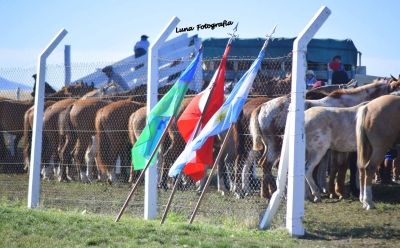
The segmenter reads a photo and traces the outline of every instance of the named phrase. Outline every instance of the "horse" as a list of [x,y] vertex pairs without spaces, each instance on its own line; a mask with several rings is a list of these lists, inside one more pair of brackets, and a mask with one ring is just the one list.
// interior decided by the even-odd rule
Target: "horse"
[[241,188],[242,176],[244,181],[248,182],[250,175],[242,175],[243,167],[244,162],[245,164],[246,157],[249,152],[249,148],[251,147],[251,138],[247,134],[249,133],[249,129],[248,125],[251,113],[255,108],[262,104],[272,99],[267,97],[259,97],[250,99],[244,104],[236,124],[233,126],[234,130],[232,134],[235,143],[238,148],[237,155],[234,162],[234,168],[227,167],[229,183],[229,190],[235,192],[237,198],[242,198],[244,194],[250,195],[250,189],[242,193]]
[[3,134],[6,132],[16,136],[13,144],[14,151],[17,151],[18,145],[20,141],[24,134],[24,125],[23,127],[24,119],[24,114],[29,108],[33,106],[33,101],[19,101],[6,98],[0,96],[0,134],[1,138],[0,143],[0,153],[2,158],[9,158],[9,152],[8,152],[4,141]]
[[[175,161],[179,155],[183,150],[186,144],[179,132],[175,122],[170,126],[167,136],[161,146],[162,154],[160,162],[159,160],[160,168],[160,174],[158,183],[158,187],[161,188],[166,189],[170,186],[168,182],[168,178],[167,174],[170,167]],[[147,111],[147,107],[143,107],[131,115],[129,119],[129,136],[131,144],[134,145],[139,137],[146,124]],[[186,108],[193,98],[194,97],[185,97],[182,102],[177,114],[176,119],[178,119],[182,113]],[[132,183],[134,175],[131,173],[130,183],[131,181]],[[136,161],[132,161],[133,164]]]
[[45,102],[50,100],[54,101],[58,101],[67,98],[71,98],[71,97],[75,98],[79,98],[92,91],[96,89],[95,88],[93,82],[90,86],[82,81],[80,83],[70,84],[69,84],[65,86],[59,90],[51,94],[46,94],[45,98]]
[[360,177],[360,194],[359,199],[365,209],[367,210],[376,208],[372,200],[372,190],[371,185],[377,168],[382,161],[387,151],[395,144],[399,143],[400,139],[400,129],[398,124],[400,120],[400,96],[386,95],[372,101],[360,108],[357,114],[356,127],[357,148],[358,156],[358,166]]
[[[93,85],[89,86],[85,83],[81,82],[73,85],[69,85],[65,86],[60,90],[52,94],[45,96],[44,109],[45,111],[49,106],[53,105],[57,100],[62,102],[55,107],[48,113],[44,112],[44,119],[43,124],[44,130],[58,130],[58,116],[61,111],[64,110],[65,105],[73,102],[72,98],[80,97],[88,92],[93,90],[94,86]],[[28,171],[30,162],[31,140],[31,132],[33,125],[34,106],[33,106],[25,112],[24,117],[24,156],[25,170]],[[47,174],[47,168],[44,172],[43,178],[49,178],[50,175]],[[56,118],[57,122],[51,121],[47,123],[48,118]],[[46,162],[47,163],[46,159],[47,154],[44,154],[44,159],[41,160]],[[52,140],[55,137],[47,137]],[[63,99],[70,99],[64,102]],[[43,137],[46,138],[46,132]],[[53,147],[49,147],[49,149],[54,149]],[[41,142],[45,145],[47,143]],[[53,158],[56,155],[52,155]],[[58,141],[55,142],[58,144]]]
[[[242,193],[237,194],[237,197],[240,198],[244,195],[252,195],[253,191],[250,186],[249,182],[250,170],[251,166],[250,165],[256,162],[256,156],[263,160],[263,156],[260,157],[259,152],[251,149],[251,145],[252,139],[248,134],[250,134],[249,125],[251,117],[252,112],[256,110],[257,114],[260,104],[264,103],[262,102],[257,103],[257,100],[254,102],[250,101],[244,105],[241,115],[239,116],[239,120],[237,124],[238,127],[244,126],[246,128],[239,131],[239,135],[245,139],[245,141],[239,139],[238,142],[245,145],[245,150],[240,151],[238,155],[238,161],[244,158],[243,162],[239,162],[236,164],[237,172],[238,174],[242,173]],[[327,96],[331,92],[337,89],[341,88],[356,87],[357,83],[356,81],[350,83],[345,85],[325,86],[310,90],[306,91],[306,99],[314,100],[323,98]],[[264,176],[273,173],[270,171],[263,171]],[[264,98],[265,102],[272,100],[272,98]],[[262,165],[262,160],[258,161]],[[254,98],[257,99],[263,99],[263,98]],[[239,165],[242,163],[244,165]],[[239,182],[235,183],[238,184]]]
[[66,136],[60,150],[61,166],[61,176],[59,180],[69,181],[66,172],[66,164],[70,161],[69,156],[74,149],[74,159],[79,176],[82,182],[89,183],[90,181],[87,177],[85,159],[85,153],[91,143],[93,134],[95,136],[95,120],[97,111],[111,103],[111,101],[108,101],[97,98],[82,98],[70,104],[60,115],[59,124],[59,131],[61,136]]
[[[34,106],[33,106],[27,110],[24,115],[24,136],[23,134],[24,142],[24,147],[23,151],[25,167],[24,168],[25,171],[29,172],[30,161],[31,151],[32,131],[33,125],[34,110]],[[57,102],[55,101],[50,100],[44,102],[44,111],[49,107],[55,103]]]
[[[346,108],[328,107],[314,107],[310,108],[304,112],[305,119],[306,151],[305,178],[311,190],[312,197],[314,195],[314,202],[317,202],[321,200],[319,190],[313,178],[313,171],[329,149],[343,153],[354,152],[357,150],[355,127],[355,119],[358,109],[368,103],[367,102],[363,102],[355,106]],[[340,199],[343,197],[342,192],[338,192]],[[344,179],[343,174],[337,178]]]
[[[170,167],[175,161],[179,155],[183,150],[185,146],[185,142],[179,132],[175,122],[169,127],[168,134],[161,147],[162,151],[161,161],[159,162],[160,166],[160,172],[158,184],[159,188],[168,189],[168,171]],[[129,136],[132,147],[135,144],[146,124],[147,111],[147,107],[142,107],[130,116],[129,121]],[[177,114],[176,119],[180,119],[179,118],[183,111],[188,105],[192,99],[192,97],[188,98],[184,98]],[[135,177],[132,170],[129,182],[133,182],[134,178]],[[136,161],[132,161],[133,166]]]
[[287,73],[284,78],[278,77],[266,77],[260,74],[257,75],[253,82],[252,87],[249,93],[249,97],[251,98],[255,96],[259,96],[272,97],[281,96],[290,93],[291,89],[291,73]]
[[[265,149],[259,164],[264,171],[270,171],[273,166],[277,167],[279,160],[282,137],[285,127],[290,100],[289,95],[284,97],[276,98],[265,103],[253,111],[250,121],[250,130],[253,140],[253,150],[257,151]],[[327,96],[319,100],[305,100],[304,110],[316,106],[324,106],[347,107],[354,106],[364,101],[368,101],[396,90],[400,82],[388,84],[386,80],[381,80],[353,89],[349,89],[345,90],[341,89],[334,91]],[[269,198],[276,189],[275,181],[272,175],[264,175],[262,180],[261,195],[264,198]]]
[[[128,169],[130,166],[130,152],[131,146],[129,145],[128,130],[129,117],[137,110],[147,105],[144,103],[136,102],[129,99],[125,100],[122,100],[111,103],[97,111],[95,121],[97,156],[97,166],[102,174],[107,174],[111,183],[119,183],[115,173],[115,165],[119,155],[121,158],[122,162],[126,162]],[[129,177],[129,173],[123,171],[122,175]],[[88,172],[91,173],[91,168],[88,167]],[[124,165],[122,168],[125,169]]]

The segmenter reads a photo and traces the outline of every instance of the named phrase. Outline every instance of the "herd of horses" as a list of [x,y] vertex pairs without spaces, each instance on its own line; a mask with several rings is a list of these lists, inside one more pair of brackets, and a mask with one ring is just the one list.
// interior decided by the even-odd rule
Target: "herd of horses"
[[[400,136],[399,119],[397,112],[400,106],[400,81],[393,77],[389,80],[379,79],[366,85],[357,87],[357,82],[352,81],[345,85],[332,85],[320,87],[306,92],[305,109],[306,156],[305,171],[309,199],[316,202],[321,200],[320,192],[329,192],[331,197],[343,198],[346,194],[345,181],[346,172],[349,167],[348,158],[356,152],[358,156],[360,199],[366,209],[374,208],[371,187],[373,177],[387,150],[395,144]],[[97,180],[118,184],[120,180],[134,184],[138,172],[133,171],[130,151],[146,124],[146,100],[147,85],[142,85],[126,92],[117,92],[113,89],[97,89],[85,83],[77,83],[66,86],[55,93],[45,96],[43,120],[42,162],[42,179],[49,179],[57,175],[59,181],[79,180],[86,184]],[[264,80],[256,79],[252,90],[229,139],[229,145],[223,151],[222,159],[218,165],[218,190],[224,193],[231,191],[239,198],[254,194],[259,189],[261,197],[269,199],[277,188],[272,170],[278,166],[290,99],[291,74],[283,78],[275,77]],[[20,141],[24,137],[23,158],[26,172],[29,172],[34,110],[34,101],[19,101],[0,97],[0,163],[4,168],[5,158],[13,157],[6,145],[3,134],[7,132],[15,136],[13,147],[16,152]],[[158,165],[159,170],[158,187],[166,189],[171,188],[174,179],[167,176],[169,169],[183,150],[185,143],[174,123],[169,130],[167,137],[162,145]],[[177,119],[196,93],[189,90],[180,108]],[[214,154],[217,154],[226,133],[222,133],[215,139]],[[261,168],[262,174],[259,186],[252,184],[256,180],[255,167]],[[173,85],[158,88],[158,94],[161,98]],[[117,177],[116,166],[118,159],[121,165],[121,176]],[[326,180],[327,167],[329,167],[329,185]],[[275,95],[278,88],[280,96]],[[182,182],[187,183],[189,178]]]

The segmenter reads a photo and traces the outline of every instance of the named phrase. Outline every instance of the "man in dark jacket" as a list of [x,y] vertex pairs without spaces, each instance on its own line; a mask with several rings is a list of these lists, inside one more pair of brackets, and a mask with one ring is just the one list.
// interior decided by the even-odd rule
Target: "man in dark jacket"
[[329,65],[329,67],[333,70],[332,79],[332,84],[346,84],[350,81],[349,80],[347,73],[345,72],[343,64],[341,64],[341,56],[337,55],[333,58],[333,60]]

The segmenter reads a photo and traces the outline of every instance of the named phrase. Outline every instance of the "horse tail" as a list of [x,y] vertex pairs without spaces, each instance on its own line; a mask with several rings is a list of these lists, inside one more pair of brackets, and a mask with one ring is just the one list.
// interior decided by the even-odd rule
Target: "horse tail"
[[73,132],[73,126],[71,122],[70,115],[72,108],[75,105],[71,104],[65,110],[60,113],[59,118],[59,129],[60,135],[65,135],[74,133]]
[[32,132],[29,117],[31,112],[33,111],[33,107],[27,111],[25,112],[24,117],[24,142],[24,148],[23,152],[25,167],[23,168],[27,171],[28,171],[30,164],[30,154],[31,150]]
[[261,108],[264,105],[261,105],[252,111],[250,119],[250,123],[249,127],[251,136],[252,136],[253,142],[253,150],[254,150],[258,151],[263,149],[262,134],[258,119],[258,118]]
[[356,120],[356,129],[358,161],[359,168],[366,164],[371,152],[371,146],[365,131],[364,125],[365,123],[365,119],[367,112],[367,106],[364,106],[360,107],[357,113]]
[[103,117],[103,109],[101,109],[97,112],[95,120],[96,137],[98,145],[97,148],[97,163],[98,167],[101,172],[101,173],[105,173],[109,170],[107,170],[107,166],[111,166],[113,162],[109,160],[112,158],[108,154],[110,150],[111,152],[110,145],[109,147],[110,141],[107,132],[105,132],[104,122]]

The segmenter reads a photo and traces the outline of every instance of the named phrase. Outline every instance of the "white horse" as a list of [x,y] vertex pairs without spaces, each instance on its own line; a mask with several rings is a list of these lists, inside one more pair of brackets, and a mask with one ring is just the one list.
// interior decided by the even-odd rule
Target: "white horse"
[[[279,162],[282,139],[284,133],[288,110],[290,102],[290,97],[286,96],[284,97],[276,98],[261,105],[258,115],[253,112],[250,121],[250,130],[253,140],[253,151],[259,151],[264,149],[263,158],[259,161],[265,161],[260,165],[264,171],[269,171],[274,165],[277,166]],[[385,95],[397,90],[398,82],[390,84],[385,80],[381,80],[355,89],[343,90],[337,90],[320,100],[305,100],[304,110],[317,106],[346,107],[354,106],[362,102],[372,100],[380,96]],[[276,187],[274,177],[263,176],[262,183],[261,194],[263,198],[268,198],[268,194],[272,195]]]
[[364,102],[353,107],[344,108],[328,107],[314,107],[305,111],[305,123],[306,145],[306,152],[305,175],[306,180],[311,189],[311,193],[314,197],[314,201],[316,202],[321,200],[319,190],[313,178],[313,172],[315,168],[329,149],[340,152],[355,152],[357,148],[355,129],[357,111],[360,106],[364,106],[367,102]]

